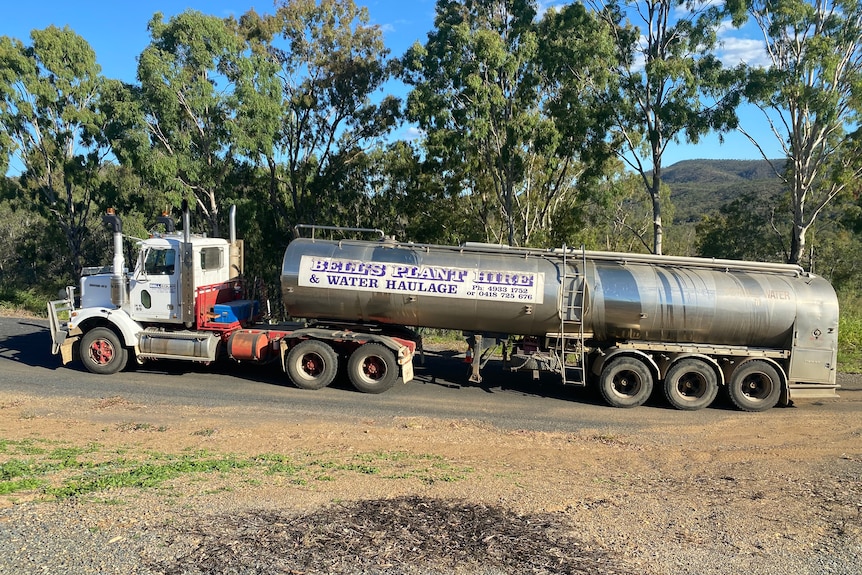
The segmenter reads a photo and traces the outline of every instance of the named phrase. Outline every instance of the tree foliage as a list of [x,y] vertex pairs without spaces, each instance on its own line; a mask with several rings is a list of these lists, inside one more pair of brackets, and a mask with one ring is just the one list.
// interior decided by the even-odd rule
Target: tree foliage
[[[167,20],[158,12],[149,22],[150,42],[138,58],[138,80],[128,84],[102,77],[91,48],[70,29],[34,30],[30,43],[0,37],[0,165],[8,172],[0,187],[0,218],[14,222],[0,232],[0,288],[41,282],[51,291],[74,280],[83,263],[108,263],[111,244],[94,208],[117,207],[129,236],[145,237],[158,213],[192,199],[199,210],[192,226],[218,234],[231,204],[239,206],[239,232],[246,242],[246,273],[264,296],[276,297],[281,254],[295,223],[312,223],[380,228],[402,240],[450,244],[473,240],[547,247],[564,244],[611,251],[678,251],[684,254],[771,260],[807,257],[810,266],[846,285],[859,286],[859,203],[834,202],[841,193],[858,196],[859,157],[858,104],[860,6],[852,0],[732,0],[725,2],[655,0],[572,3],[540,12],[535,0],[437,0],[435,26],[400,59],[390,58],[380,26],[370,25],[367,11],[348,0],[280,0],[269,14],[250,11],[235,20],[188,10]],[[775,166],[794,195],[743,196],[714,214],[703,214],[741,191],[729,181],[712,187],[717,197],[685,213],[687,223],[700,219],[696,246],[692,225],[675,224],[663,162],[668,146],[734,126],[740,74],[722,66],[714,54],[719,27],[730,12],[738,25],[747,16],[761,24],[772,65],[749,70],[744,95],[762,108],[792,161],[788,171]],[[418,138],[391,136],[404,118],[420,129]],[[408,85],[407,105],[391,94],[396,78]],[[817,233],[804,236],[817,217]]]
[[781,240],[787,223],[783,219],[782,201],[780,192],[776,197],[765,199],[757,194],[747,193],[730,202],[721,208],[717,214],[703,216],[697,227],[699,253],[705,257],[726,258],[759,261],[780,261],[786,259],[787,247]]
[[218,235],[220,202],[219,195],[230,170],[234,168],[237,150],[235,122],[239,103],[233,90],[239,73],[248,69],[237,65],[244,56],[245,44],[224,19],[187,10],[165,22],[161,13],[156,13],[149,23],[151,42],[140,55],[138,69],[139,88],[136,100],[140,108],[146,139],[127,139],[134,147],[127,153],[151,182],[159,182],[164,188],[167,201],[176,207],[183,198],[194,202],[206,217],[212,232]]
[[706,0],[666,0],[612,1],[595,0],[591,2],[613,36],[618,57],[614,71],[615,89],[608,92],[606,108],[613,116],[613,134],[620,158],[639,175],[652,202],[653,220],[653,252],[659,254],[663,253],[662,174],[664,155],[670,144],[682,140],[695,144],[705,133],[736,127],[735,111],[739,101],[738,92],[732,88],[737,76],[733,70],[726,69],[714,53],[717,43],[717,33],[724,15],[723,5]]
[[[592,129],[596,118],[589,106],[589,98],[570,98],[581,91],[578,84],[593,70],[600,70],[605,63],[596,54],[602,47],[594,21],[581,5],[574,5],[537,20],[535,3],[530,0],[438,0],[434,30],[429,33],[426,44],[415,44],[403,58],[405,80],[412,88],[408,97],[407,116],[423,130],[425,151],[429,160],[438,165],[452,194],[462,194],[464,202],[472,204],[477,224],[486,230],[488,240],[528,245],[536,231],[551,229],[555,212],[570,203],[593,146],[603,144],[604,135]],[[581,74],[569,74],[563,81],[557,76],[563,57],[579,64]]]
[[[862,3],[855,0],[752,0],[746,5],[748,13],[763,33],[770,66],[750,69],[746,90],[748,100],[760,107],[788,160],[787,170],[776,166],[776,172],[784,181],[792,200],[793,224],[788,262],[799,263],[805,252],[806,234],[827,205],[842,192],[855,186],[862,173],[862,137],[858,125],[862,94]],[[743,132],[763,151],[762,144],[743,128]],[[745,17],[737,11],[737,19]]]
[[100,168],[108,151],[103,138],[105,119],[98,109],[100,90],[104,80],[94,52],[85,40],[68,28],[51,27],[31,32],[32,45],[25,45],[17,39],[0,36],[0,167],[21,170],[17,185],[32,201],[32,205],[61,231],[71,263],[70,276],[80,275],[90,222],[90,213],[100,186]]
[[279,3],[275,14],[260,16],[252,12],[243,16],[240,21],[242,31],[253,45],[267,54],[276,67],[280,90],[268,93],[266,111],[277,110],[278,121],[260,129],[265,136],[253,155],[269,170],[269,198],[280,228],[286,230],[296,223],[355,223],[359,214],[349,212],[358,206],[367,190],[362,183],[362,174],[356,172],[367,162],[367,152],[392,129],[398,118],[400,101],[392,96],[375,97],[392,75],[392,67],[380,27],[369,25],[367,11],[348,0],[293,0]]

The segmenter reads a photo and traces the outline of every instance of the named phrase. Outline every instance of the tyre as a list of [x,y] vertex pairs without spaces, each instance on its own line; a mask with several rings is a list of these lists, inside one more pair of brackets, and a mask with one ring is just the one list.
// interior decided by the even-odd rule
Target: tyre
[[338,357],[332,347],[322,341],[314,340],[305,340],[296,345],[288,351],[285,363],[285,369],[292,383],[301,389],[314,390],[321,389],[331,384],[337,374],[338,366]]
[[768,362],[759,360],[754,360],[743,363],[733,372],[728,387],[728,394],[733,404],[741,410],[754,412],[767,410],[775,406],[780,399],[781,391],[781,380],[778,370]]
[[704,408],[710,405],[716,397],[718,390],[718,378],[714,369],[705,361],[693,358],[677,361],[668,371],[664,381],[664,393],[669,403],[674,407],[681,410],[695,410]]
[[614,407],[629,408],[641,405],[650,397],[654,384],[654,377],[648,366],[641,360],[631,357],[619,357],[609,361],[602,370],[599,380],[600,392],[607,403]]
[[348,361],[348,377],[355,388],[361,392],[375,394],[383,393],[391,388],[397,379],[399,370],[393,352],[383,345],[375,343],[370,343],[359,346],[351,355]]
[[86,332],[81,339],[79,350],[80,358],[85,368],[90,372],[104,375],[117,373],[126,367],[128,359],[128,350],[124,347],[120,338],[112,329],[104,327],[97,327]]

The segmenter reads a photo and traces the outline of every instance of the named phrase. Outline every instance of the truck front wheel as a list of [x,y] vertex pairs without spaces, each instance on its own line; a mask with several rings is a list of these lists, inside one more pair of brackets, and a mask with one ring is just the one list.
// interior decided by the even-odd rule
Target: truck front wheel
[[394,384],[398,376],[398,366],[393,353],[385,346],[375,343],[370,343],[359,346],[351,355],[348,361],[348,377],[356,389],[365,393],[378,394],[389,390]]
[[86,332],[83,336],[80,343],[80,358],[86,369],[93,373],[104,375],[116,373],[125,368],[128,360],[128,351],[123,345],[118,335],[111,329],[104,327],[98,327]]
[[608,404],[614,407],[629,408],[641,405],[649,398],[653,390],[654,378],[650,369],[641,361],[632,357],[619,357],[612,360],[602,369],[599,382],[601,394]]
[[292,382],[301,389],[314,390],[323,388],[331,384],[337,374],[338,358],[333,349],[325,343],[317,340],[306,340],[299,343],[288,351],[285,363],[285,369]]

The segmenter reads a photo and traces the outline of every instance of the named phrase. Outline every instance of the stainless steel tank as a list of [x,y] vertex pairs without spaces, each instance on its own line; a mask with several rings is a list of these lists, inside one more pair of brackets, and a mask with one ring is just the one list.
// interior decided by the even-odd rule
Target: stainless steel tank
[[563,327],[561,312],[569,320],[583,319],[585,334],[597,341],[633,340],[790,348],[799,316],[805,316],[804,329],[821,333],[837,331],[838,304],[830,283],[790,265],[587,251],[548,251],[479,246],[451,247],[363,241],[334,241],[299,238],[290,243],[285,253],[281,281],[286,310],[294,317],[350,321],[365,321],[481,332],[532,335],[558,333]]

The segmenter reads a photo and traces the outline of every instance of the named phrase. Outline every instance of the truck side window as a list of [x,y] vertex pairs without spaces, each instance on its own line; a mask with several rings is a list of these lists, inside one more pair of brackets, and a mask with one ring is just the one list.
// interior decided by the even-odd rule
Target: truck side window
[[222,266],[222,249],[217,247],[210,247],[208,248],[202,248],[200,254],[200,265],[202,270],[220,269]]
[[153,248],[148,251],[145,263],[145,273],[153,275],[173,275],[175,267],[176,253],[174,249],[169,249]]

